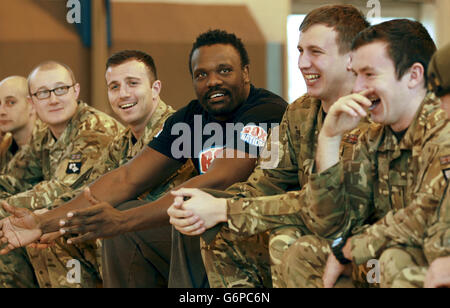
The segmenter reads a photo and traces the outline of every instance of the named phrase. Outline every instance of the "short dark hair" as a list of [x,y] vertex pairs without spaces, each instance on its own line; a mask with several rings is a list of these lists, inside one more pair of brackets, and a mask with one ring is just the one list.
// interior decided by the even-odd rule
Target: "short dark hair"
[[191,51],[189,57],[189,68],[191,75],[193,74],[192,67],[192,56],[195,50],[203,46],[209,46],[217,44],[228,44],[233,46],[237,50],[240,55],[241,67],[244,67],[250,63],[247,51],[244,46],[241,39],[237,37],[234,33],[229,33],[223,30],[216,29],[214,30],[210,30],[206,32],[199,35],[194,43]]
[[299,28],[300,32],[305,32],[314,25],[321,24],[334,29],[337,33],[337,44],[339,48],[339,52],[343,54],[347,53],[351,50],[352,42],[356,35],[361,31],[370,26],[370,25],[360,10],[351,5],[326,5],[313,10],[306,16]]
[[374,42],[378,41],[387,43],[387,51],[394,64],[397,75],[397,79],[400,80],[410,67],[415,63],[420,63],[424,68],[424,78],[426,87],[428,78],[426,74],[430,60],[436,50],[436,46],[425,27],[419,22],[406,19],[394,19],[371,27],[358,34],[353,43],[352,50],[356,50],[361,47]]
[[150,77],[158,80],[156,67],[153,58],[148,54],[142,51],[136,50],[124,50],[113,54],[107,61],[106,65],[106,69],[112,66],[116,66],[124,63],[131,60],[135,60],[141,62],[146,66],[150,73]]

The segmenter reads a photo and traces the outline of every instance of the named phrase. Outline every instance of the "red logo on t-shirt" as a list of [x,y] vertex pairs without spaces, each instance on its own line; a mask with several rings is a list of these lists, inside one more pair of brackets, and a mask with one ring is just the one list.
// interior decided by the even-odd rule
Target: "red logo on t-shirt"
[[265,143],[267,139],[268,134],[267,133],[262,127],[254,125],[247,125],[242,129],[241,134],[241,140],[254,146],[258,146],[259,147],[264,146]]
[[205,150],[201,152],[199,156],[200,172],[202,174],[206,173],[214,160],[216,158],[221,154],[223,153],[224,148],[222,147],[219,147],[215,148],[210,148]]

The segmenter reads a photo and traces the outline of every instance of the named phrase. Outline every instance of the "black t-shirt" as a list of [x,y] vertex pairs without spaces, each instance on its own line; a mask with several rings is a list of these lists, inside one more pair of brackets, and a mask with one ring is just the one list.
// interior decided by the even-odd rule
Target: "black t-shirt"
[[189,159],[193,160],[195,166],[200,174],[206,173],[214,158],[221,157],[224,148],[231,148],[257,156],[264,146],[269,130],[279,124],[287,107],[287,103],[280,97],[266,90],[251,86],[250,94],[246,102],[236,110],[233,117],[224,122],[214,119],[200,104],[198,100],[194,100],[167,119],[161,132],[149,143],[150,147],[168,157],[184,163]]

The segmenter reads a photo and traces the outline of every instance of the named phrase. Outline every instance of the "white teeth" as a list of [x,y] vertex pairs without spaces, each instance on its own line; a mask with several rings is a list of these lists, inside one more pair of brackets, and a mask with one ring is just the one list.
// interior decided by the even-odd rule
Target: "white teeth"
[[211,96],[210,95],[210,99],[214,99],[215,98],[224,96],[224,94],[220,93],[216,93],[218,94],[215,94]]
[[306,79],[311,81],[314,80],[319,79],[320,77],[320,75],[305,75],[305,77]]
[[136,105],[138,103],[131,103],[127,104],[120,106],[121,109],[127,109],[132,107]]
[[370,111],[371,111],[376,108],[376,106],[382,101],[378,98],[373,98],[371,99],[370,99],[372,103],[372,105],[367,109]]

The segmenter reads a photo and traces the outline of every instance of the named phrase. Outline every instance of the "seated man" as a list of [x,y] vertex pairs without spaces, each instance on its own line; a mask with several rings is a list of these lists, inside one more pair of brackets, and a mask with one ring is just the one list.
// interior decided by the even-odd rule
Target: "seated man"
[[[402,221],[397,225],[391,225],[383,229],[384,236],[377,236],[376,241],[389,249],[380,249],[376,251],[374,257],[379,258],[384,270],[390,272],[391,280],[382,284],[392,287],[450,287],[450,218],[449,214],[450,204],[449,184],[450,169],[443,170],[447,185],[446,192],[439,207],[433,213],[432,209],[427,209],[427,204],[419,204],[414,208],[408,208],[400,211],[393,216],[393,221]],[[428,69],[429,87],[441,100],[441,106],[446,112],[450,119],[450,64],[448,60],[450,55],[450,44],[436,52],[431,61]],[[407,253],[411,246],[422,249],[426,261],[422,267],[410,261],[411,257]],[[358,236],[353,239],[353,244],[358,245],[363,239]],[[450,158],[450,151],[446,157],[442,159],[441,164]],[[398,247],[396,243],[402,243],[406,248]],[[404,211],[409,211],[405,216]],[[393,245],[396,249],[390,249]],[[387,276],[381,273],[381,277]]]
[[[202,218],[203,225],[188,225],[183,228],[183,210],[177,210],[175,205],[169,210],[171,221],[179,230],[188,234],[197,234],[221,221],[229,223],[222,227],[213,242],[202,244],[202,251],[211,287],[272,287],[272,277],[274,286],[280,287],[277,275],[283,253],[291,243],[304,234],[310,234],[310,225],[323,226],[328,220],[327,215],[319,216],[307,211],[305,195],[308,176],[312,170],[318,135],[326,115],[335,101],[340,97],[351,93],[355,78],[352,72],[348,70],[351,42],[358,32],[366,28],[368,24],[361,12],[351,5],[333,5],[321,7],[309,13],[301,24],[298,47],[299,53],[298,67],[302,72],[309,92],[291,104],[286,112],[279,129],[280,142],[272,136],[273,142],[266,145],[278,150],[279,158],[270,166],[266,160],[261,160],[246,182],[233,185],[224,192],[206,191],[218,196],[229,195],[230,199],[218,199],[195,190],[183,189],[176,194],[185,194],[192,198],[183,204],[183,208],[193,212]],[[355,131],[347,136],[349,145],[356,141],[359,131]],[[369,124],[363,120],[358,127],[363,130]],[[267,230],[272,232],[269,242]],[[209,214],[218,214],[218,219]]]
[[168,256],[160,247],[170,245],[170,241],[159,241],[160,234],[170,228],[167,210],[174,198],[168,193],[154,202],[133,202],[120,205],[147,190],[153,190],[191,158],[199,174],[178,186],[224,189],[234,183],[247,178],[253,169],[260,149],[265,143],[269,128],[278,125],[287,106],[282,98],[266,90],[257,88],[250,84],[248,55],[242,42],[233,34],[218,30],[211,30],[199,36],[193,46],[189,59],[189,66],[197,98],[171,116],[165,123],[163,130],[141,153],[128,163],[102,177],[90,186],[91,196],[81,195],[68,203],[40,216],[25,214],[35,223],[26,225],[31,231],[18,234],[24,213],[17,214],[2,223],[4,238],[10,240],[3,253],[15,247],[26,245],[46,233],[59,230],[61,218],[65,218],[63,231],[82,234],[70,242],[117,236],[103,241],[103,276],[106,287],[129,286],[156,286],[168,279],[170,270],[169,286],[205,286],[205,275],[200,256],[199,239],[186,241],[174,232],[175,244],[175,257]]
[[[426,275],[424,283],[424,287],[450,287],[450,186],[448,183],[450,179],[450,169],[446,169],[445,174],[447,182],[447,190],[443,201],[437,215],[433,219],[433,226],[428,229],[427,236],[424,242],[424,253],[430,266]],[[432,89],[441,100],[441,106],[446,112],[450,120],[450,45],[446,45],[434,55],[430,64],[429,74],[430,84]]]
[[[91,171],[115,136],[122,130],[122,126],[116,120],[78,100],[80,87],[69,67],[53,61],[39,64],[28,77],[29,99],[39,117],[46,125],[34,133],[29,145],[21,149],[8,164],[7,171],[0,176],[0,191],[10,195],[5,201],[12,205],[33,210],[51,207],[53,201],[63,194],[83,186],[91,181]],[[30,265],[25,250],[17,250],[13,254],[0,257],[0,280],[4,286],[12,287],[31,286],[37,286],[34,277],[27,277],[23,274]],[[3,219],[7,213],[1,210],[0,215]]]
[[[151,56],[141,51],[133,50],[125,50],[114,54],[107,60],[105,73],[109,101],[114,112],[127,125],[127,129],[122,133],[116,136],[105,153],[104,157],[99,159],[90,176],[96,178],[125,164],[139,153],[162,129],[166,119],[176,111],[164,103],[159,96],[162,88],[162,82],[158,80],[156,66]],[[96,258],[99,254],[94,243],[90,242],[77,245],[67,245],[64,240],[60,238],[55,245],[44,250],[36,249],[27,249],[39,283],[40,287],[92,287],[101,282],[101,260]],[[162,182],[160,186],[144,194],[139,198],[151,201],[159,198],[165,191],[182,183],[187,179],[195,175],[193,166],[190,161]],[[71,259],[79,260],[81,268],[79,283],[66,279],[68,271],[72,268],[65,267]],[[63,196],[54,202],[54,206],[61,204],[78,195],[83,188]],[[166,232],[160,235],[170,238],[170,233]]]
[[33,130],[38,130],[43,124],[39,119],[36,124],[36,113],[31,103],[27,101],[28,91],[28,87],[26,78],[18,76],[12,76],[0,81],[0,130],[3,134],[0,138],[0,175],[6,171],[7,164],[18,151],[23,146],[29,143],[33,134]]
[[[414,233],[387,246],[385,239],[394,237],[405,232],[407,218],[417,214],[417,209],[424,209],[423,216],[417,219],[425,219],[436,210],[445,191],[446,183],[443,171],[449,167],[440,160],[447,156],[450,148],[449,129],[447,116],[439,107],[439,102],[432,93],[427,93],[426,87],[427,83],[426,72],[431,57],[435,50],[435,45],[424,27],[418,22],[407,20],[392,20],[372,27],[360,33],[353,43],[352,69],[357,77],[354,90],[355,94],[342,98],[331,109],[319,138],[319,148],[316,160],[318,171],[310,181],[312,206],[319,209],[322,204],[332,204],[343,209],[343,215],[332,221],[341,228],[342,236],[330,245],[325,239],[315,236],[300,238],[286,253],[283,259],[283,276],[288,286],[311,287],[332,287],[345,268],[344,264],[352,261],[357,265],[349,268],[353,273],[354,282],[359,286],[366,286],[370,283],[380,282],[382,287],[389,287],[396,273],[385,268],[381,259],[381,278],[370,280],[366,263],[388,248],[393,252],[399,247],[404,247],[414,238]],[[377,124],[362,136],[358,144],[351,151],[351,160],[339,160],[337,143],[345,131],[355,126],[358,119],[368,113]],[[421,265],[425,261],[421,249],[411,247],[404,251],[403,259]],[[368,90],[366,97],[355,93]]]

